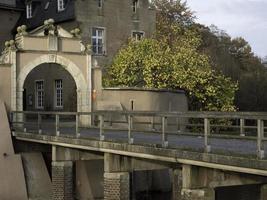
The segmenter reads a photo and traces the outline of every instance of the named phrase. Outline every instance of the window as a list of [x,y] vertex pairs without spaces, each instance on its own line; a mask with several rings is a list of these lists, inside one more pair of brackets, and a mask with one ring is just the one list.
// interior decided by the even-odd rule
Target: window
[[47,3],[46,1],[45,10],[47,10],[49,8],[50,2],[49,0]]
[[55,107],[60,108],[64,107],[63,106],[63,84],[62,80],[55,80]]
[[27,19],[33,18],[32,17],[32,4],[30,3],[26,5],[26,13]]
[[44,107],[44,81],[36,81],[36,108],[41,109],[45,108]]
[[65,9],[64,0],[60,0],[56,1],[58,2],[58,11],[63,11]]
[[99,55],[103,55],[105,53],[104,50],[104,29],[102,28],[93,28],[92,31],[92,50],[94,54]]
[[103,0],[98,0],[98,8],[102,8],[103,6]]
[[140,31],[133,31],[132,34],[132,38],[136,41],[140,41],[144,36],[144,32]]
[[139,1],[137,0],[132,0],[132,10],[135,14],[137,12]]

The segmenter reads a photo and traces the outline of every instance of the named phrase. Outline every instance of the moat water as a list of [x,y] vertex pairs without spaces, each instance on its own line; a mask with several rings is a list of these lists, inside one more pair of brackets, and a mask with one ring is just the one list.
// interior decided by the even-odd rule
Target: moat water
[[[242,186],[226,187],[218,188],[214,191],[216,192],[215,200],[260,200],[260,185],[248,185],[246,186]],[[148,192],[143,192],[137,193],[133,199],[138,200],[172,200],[172,192],[152,192],[146,191]]]

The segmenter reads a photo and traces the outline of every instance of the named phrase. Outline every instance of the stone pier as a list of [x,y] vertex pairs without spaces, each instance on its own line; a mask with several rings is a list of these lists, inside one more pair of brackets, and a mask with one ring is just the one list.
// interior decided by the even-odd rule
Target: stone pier
[[53,161],[52,164],[52,199],[55,200],[73,200],[73,162],[69,161]]
[[130,199],[130,181],[129,173],[125,172],[119,173],[120,172],[110,173],[105,172],[104,175],[104,199],[107,200],[126,200]]
[[127,158],[120,157],[120,156],[107,153],[105,153],[104,160],[104,171],[105,169],[104,176],[104,199],[107,200],[129,200],[130,198],[130,174],[127,169]]

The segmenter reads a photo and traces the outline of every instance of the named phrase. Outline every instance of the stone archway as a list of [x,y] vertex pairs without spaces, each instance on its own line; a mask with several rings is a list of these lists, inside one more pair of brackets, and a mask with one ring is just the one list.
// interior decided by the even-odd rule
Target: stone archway
[[[23,87],[26,79],[30,72],[40,65],[50,63],[62,66],[71,76],[74,80],[77,88],[77,112],[91,112],[92,108],[91,97],[92,86],[93,84],[90,45],[84,45],[80,38],[79,34],[72,34],[58,26],[53,24],[53,20],[48,20],[41,26],[30,32],[27,32],[25,26],[18,27],[18,32],[14,40],[6,42],[6,47],[0,58],[0,77],[7,77],[7,81],[4,83],[0,83],[0,92],[5,94],[4,100],[7,106],[10,111],[23,111]],[[83,117],[81,124],[88,124],[88,119],[86,123]]]
[[89,104],[90,106],[89,90],[87,86],[87,83],[80,69],[73,62],[66,58],[62,56],[54,55],[53,56],[49,55],[44,55],[37,58],[26,65],[26,66],[22,67],[22,69],[18,76],[17,81],[17,93],[16,110],[18,111],[22,111],[23,109],[23,86],[25,81],[27,77],[33,69],[34,69],[42,64],[50,63],[57,64],[63,67],[73,78],[76,84],[77,90],[77,112],[89,111],[90,109]]

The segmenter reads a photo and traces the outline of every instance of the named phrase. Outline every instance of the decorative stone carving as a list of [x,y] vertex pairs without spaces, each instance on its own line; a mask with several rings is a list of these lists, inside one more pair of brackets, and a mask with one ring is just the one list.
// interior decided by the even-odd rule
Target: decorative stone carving
[[80,40],[81,36],[81,30],[78,28],[76,28],[70,31],[70,33],[74,36],[72,37],[79,38]]
[[49,20],[45,20],[44,23],[44,35],[53,35],[57,36],[58,35],[58,31],[56,26],[53,24],[55,23],[54,19],[47,19]]
[[0,57],[0,64],[9,64],[11,63],[11,59],[10,55],[11,51],[15,51],[17,50],[16,45],[14,40],[9,40],[11,41],[6,41],[5,44],[5,48]]
[[15,42],[16,46],[18,49],[22,49],[23,36],[24,36],[28,35],[27,31],[27,27],[26,25],[22,25],[22,26],[17,27],[17,33],[15,37]]
[[83,52],[90,55],[92,52],[92,48],[91,44],[86,44],[88,45],[84,46],[84,48]]
[[16,37],[28,35],[27,30],[27,26],[25,25],[21,25],[23,26],[18,26],[17,28],[17,32]]

